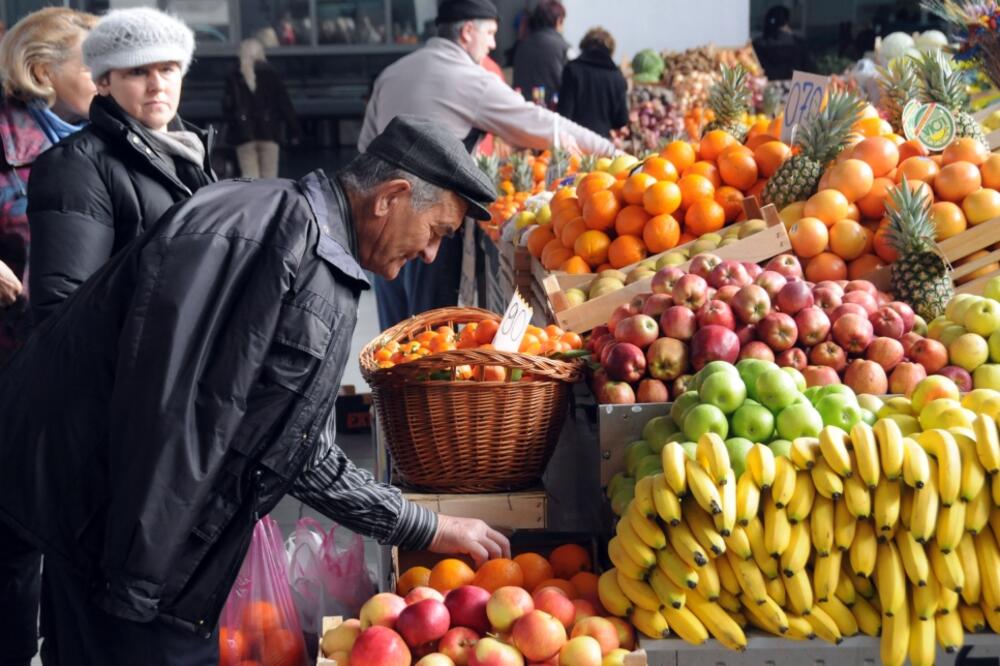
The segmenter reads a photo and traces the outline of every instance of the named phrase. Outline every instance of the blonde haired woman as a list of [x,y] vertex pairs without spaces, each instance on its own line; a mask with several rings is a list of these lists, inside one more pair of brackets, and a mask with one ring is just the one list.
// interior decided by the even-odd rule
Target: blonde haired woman
[[299,124],[287,91],[278,74],[266,61],[264,47],[258,39],[248,39],[241,42],[239,67],[227,78],[223,100],[223,115],[228,123],[230,140],[237,145],[237,157],[242,177],[273,178],[278,176],[280,127],[283,120],[288,125],[293,145],[298,143],[300,133]]

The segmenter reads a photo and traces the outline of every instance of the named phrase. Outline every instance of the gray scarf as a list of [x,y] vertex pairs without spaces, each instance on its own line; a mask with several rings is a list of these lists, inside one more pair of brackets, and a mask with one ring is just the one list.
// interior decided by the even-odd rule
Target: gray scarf
[[206,154],[205,147],[200,137],[194,132],[183,130],[175,131],[149,131],[145,133],[146,138],[153,144],[153,148],[164,157],[168,168],[176,174],[176,169],[172,158],[177,157],[193,163],[199,167],[203,167]]

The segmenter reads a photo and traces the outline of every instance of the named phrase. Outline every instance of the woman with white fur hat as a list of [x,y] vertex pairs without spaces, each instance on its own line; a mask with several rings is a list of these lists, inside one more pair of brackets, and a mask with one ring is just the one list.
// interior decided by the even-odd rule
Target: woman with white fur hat
[[33,240],[29,277],[32,309],[37,321],[48,315],[110,257],[156,221],[170,207],[216,179],[208,161],[213,137],[177,117],[183,78],[192,60],[195,34],[177,18],[151,8],[112,10],[102,17],[83,43],[83,58],[99,91],[90,108],[90,125],[47,151],[37,162],[29,187],[28,219]]

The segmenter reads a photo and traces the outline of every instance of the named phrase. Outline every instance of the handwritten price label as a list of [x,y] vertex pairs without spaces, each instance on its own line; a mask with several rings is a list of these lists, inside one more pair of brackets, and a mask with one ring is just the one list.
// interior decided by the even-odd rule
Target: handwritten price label
[[495,349],[500,351],[517,352],[519,349],[527,328],[533,315],[533,310],[525,301],[516,289],[492,342]]
[[794,71],[790,90],[786,101],[783,118],[781,140],[790,144],[796,126],[811,120],[818,115],[824,104],[829,84],[828,77],[798,71]]

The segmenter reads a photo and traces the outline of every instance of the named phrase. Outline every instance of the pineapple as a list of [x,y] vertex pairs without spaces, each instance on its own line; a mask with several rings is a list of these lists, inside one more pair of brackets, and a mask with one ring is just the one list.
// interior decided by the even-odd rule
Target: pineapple
[[492,155],[479,155],[476,159],[477,166],[490,180],[499,190],[500,178],[500,164],[498,158]]
[[783,163],[769,181],[763,192],[765,202],[775,204],[779,210],[796,201],[804,200],[814,193],[824,168],[843,148],[854,124],[860,117],[864,104],[850,93],[836,92],[831,94],[826,106],[815,119],[797,128],[795,144],[800,148],[800,152]]
[[920,93],[920,82],[913,61],[908,57],[899,57],[890,62],[888,66],[880,69],[879,85],[882,95],[882,107],[887,112],[888,120],[896,132],[902,135],[902,110],[908,102],[919,97]]
[[989,149],[981,127],[971,115],[965,112],[968,102],[968,96],[961,81],[961,73],[953,69],[946,57],[941,51],[926,51],[912,58],[920,77],[920,97],[923,102],[934,102],[944,105],[952,112],[955,122],[956,137],[973,137]]
[[715,115],[715,119],[705,127],[705,132],[717,129],[725,130],[741,143],[745,140],[749,128],[742,121],[749,108],[750,94],[747,78],[747,72],[742,65],[731,66],[721,65],[721,79],[713,85],[710,91],[707,103]]
[[783,97],[781,89],[775,85],[768,85],[764,90],[762,102],[762,112],[769,118],[774,118],[782,111]]
[[579,169],[578,171],[582,174],[596,171],[598,156],[593,154],[582,155]]
[[545,181],[546,189],[550,188],[552,184],[565,176],[569,169],[569,154],[565,149],[559,148],[553,148],[552,155],[546,170]]
[[513,154],[510,159],[510,163],[512,167],[512,182],[516,192],[531,192],[534,186],[534,181],[532,165],[522,154]]
[[920,316],[929,321],[944,313],[946,305],[955,293],[948,263],[935,244],[936,228],[930,217],[931,202],[927,196],[918,196],[917,191],[910,188],[904,175],[901,184],[890,191],[891,206],[885,206],[889,221],[887,240],[898,253],[898,258],[891,266],[891,277],[892,291],[896,298],[911,305]]

